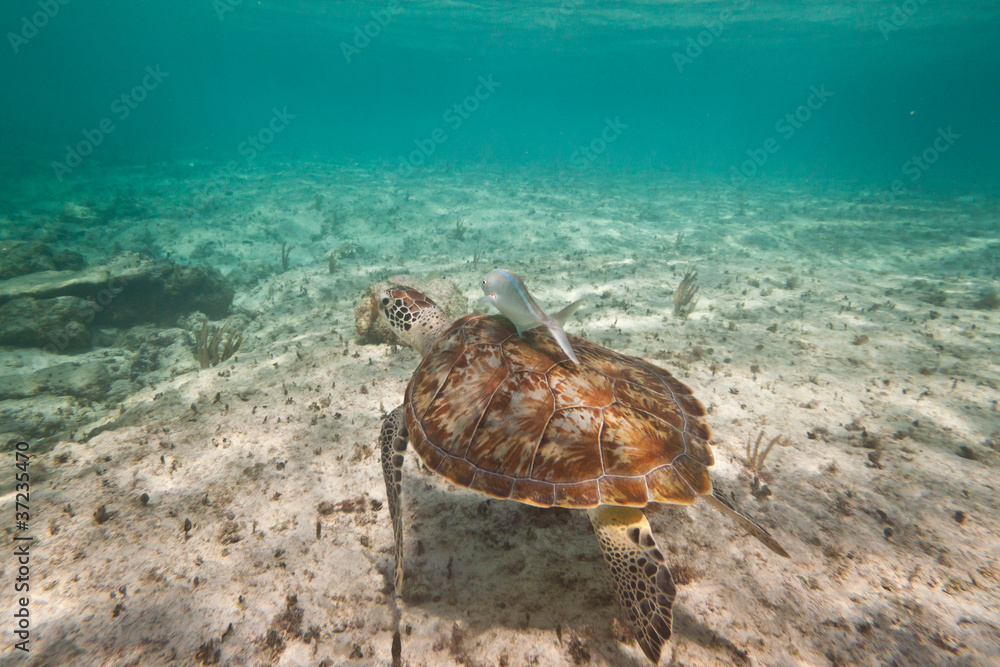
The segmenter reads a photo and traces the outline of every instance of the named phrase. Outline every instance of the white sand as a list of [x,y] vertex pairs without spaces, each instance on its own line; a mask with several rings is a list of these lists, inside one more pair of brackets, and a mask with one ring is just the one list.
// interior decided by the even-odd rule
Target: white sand
[[[129,179],[154,216],[92,229],[73,246],[96,262],[115,240],[131,250],[148,229],[158,247],[182,259],[205,242],[204,260],[228,271],[278,265],[281,241],[293,243],[290,269],[238,290],[234,310],[245,324],[247,338],[234,361],[201,371],[194,360],[116,405],[95,407],[106,430],[91,438],[62,439],[32,461],[32,582],[33,665],[125,665],[200,664],[199,647],[213,640],[224,665],[389,665],[391,533],[375,442],[383,413],[398,405],[418,356],[413,350],[355,344],[352,313],[366,284],[393,274],[442,272],[472,300],[480,274],[500,265],[524,274],[539,301],[554,308],[583,295],[598,295],[567,330],[662,365],[690,385],[708,408],[716,446],[715,480],[779,539],[793,557],[780,560],[707,506],[649,508],[650,520],[680,584],[665,665],[990,665],[1000,656],[1000,312],[969,308],[990,277],[981,257],[1000,239],[997,197],[944,202],[914,199],[861,222],[858,191],[761,186],[747,194],[743,216],[735,193],[713,182],[584,180],[541,187],[538,174],[432,173],[403,182],[376,170],[288,165],[238,176],[229,195],[210,201],[201,194],[210,166],[169,165],[141,176],[115,171],[52,193],[51,211],[36,203],[37,226],[53,219],[61,202],[112,197],[114,184]],[[634,641],[621,642],[623,616],[585,513],[490,501],[420,471],[410,456],[404,488],[408,531],[403,657],[407,665],[647,665]],[[762,430],[789,439],[766,460],[763,478],[773,495],[755,500],[744,464],[745,442]],[[672,316],[672,291],[688,266],[699,272],[700,302],[687,322]],[[22,352],[2,351],[6,367],[35,368]],[[921,301],[937,287],[946,294],[943,306]],[[113,517],[98,525],[93,513],[102,504]],[[463,239],[449,237],[460,218],[468,226]],[[14,492],[5,473],[2,490],[8,508]],[[339,258],[331,275],[325,258],[333,251]]]

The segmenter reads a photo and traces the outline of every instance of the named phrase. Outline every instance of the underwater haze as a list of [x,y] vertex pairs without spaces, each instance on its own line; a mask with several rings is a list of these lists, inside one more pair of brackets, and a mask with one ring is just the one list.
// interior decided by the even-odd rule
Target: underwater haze
[[[55,1],[50,10],[32,1],[5,3],[2,16],[9,48],[0,65],[8,97],[0,112],[6,132],[0,146],[7,161],[38,163],[62,160],[105,117],[116,127],[87,163],[118,164],[141,161],[242,159],[237,146],[267,123],[273,108],[287,109],[295,121],[266,154],[392,166],[439,127],[448,135],[421,166],[480,164],[553,170],[587,167],[612,173],[694,172],[724,179],[770,137],[779,148],[757,171],[765,179],[837,180],[883,186],[899,177],[906,162],[932,145],[941,127],[960,137],[945,160],[922,172],[915,187],[996,185],[1000,135],[994,111],[998,106],[1000,8],[992,2],[824,2],[473,3],[454,7],[444,3],[255,2],[83,3]],[[623,130],[614,145],[591,160],[585,151],[602,131],[606,118],[619,119]],[[481,75],[498,82],[474,111],[444,119],[446,111],[475,93]],[[149,65],[168,74],[139,103],[113,104],[142,83]],[[829,91],[782,128],[775,125],[807,103],[813,88]]]
[[[385,488],[378,439],[426,352],[406,346],[379,317],[380,290],[405,284],[437,301],[448,320],[483,312],[543,324],[505,353],[504,369],[550,334],[581,355],[564,381],[582,392],[578,408],[605,415],[593,389],[631,362],[661,369],[670,397],[633,378],[629,390],[688,413],[667,443],[711,431],[714,493],[750,520],[731,524],[702,502],[652,502],[643,510],[676,586],[672,628],[660,665],[993,665],[1000,654],[1000,61],[1000,3],[983,0],[775,0],[474,2],[266,0],[5,0],[0,12],[0,439],[4,550],[0,664],[525,665],[642,665],[654,658],[606,566],[581,504],[544,509],[481,494],[428,462],[405,461],[401,490],[407,589],[394,592],[394,494]],[[473,434],[522,433],[533,416],[520,386],[500,421],[476,420]],[[485,414],[476,394],[438,388],[436,415]],[[507,303],[482,304],[481,280],[496,268],[512,282]],[[623,445],[647,455],[659,434],[634,413]],[[485,380],[487,352],[464,339],[470,381]],[[546,318],[582,298],[561,328]],[[529,371],[556,389],[558,371]]]

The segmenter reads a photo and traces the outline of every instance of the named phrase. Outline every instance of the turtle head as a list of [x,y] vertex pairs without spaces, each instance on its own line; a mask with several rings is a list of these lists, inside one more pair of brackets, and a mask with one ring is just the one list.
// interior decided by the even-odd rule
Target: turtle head
[[378,296],[378,305],[380,316],[404,344],[414,347],[423,357],[449,323],[443,311],[429,298],[417,290],[403,286],[393,286],[381,292]]

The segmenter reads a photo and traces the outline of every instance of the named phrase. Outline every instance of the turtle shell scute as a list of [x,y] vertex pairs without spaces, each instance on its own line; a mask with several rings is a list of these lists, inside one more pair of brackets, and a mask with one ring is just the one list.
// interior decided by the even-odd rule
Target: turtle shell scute
[[506,318],[472,315],[455,321],[430,348],[408,384],[405,402],[407,423],[412,445],[420,458],[431,469],[455,483],[491,496],[535,505],[581,508],[605,504],[643,506],[650,502],[687,503],[712,490],[708,470],[713,463],[704,409],[688,388],[663,369],[574,336],[568,336],[581,363],[571,363],[543,327],[519,334]]

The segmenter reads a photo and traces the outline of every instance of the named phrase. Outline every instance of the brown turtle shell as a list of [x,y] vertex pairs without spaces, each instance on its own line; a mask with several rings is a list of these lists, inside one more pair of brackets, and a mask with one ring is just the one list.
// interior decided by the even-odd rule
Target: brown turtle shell
[[541,327],[518,335],[512,323],[505,318],[473,315],[455,321],[427,352],[408,385],[405,399],[407,427],[412,446],[426,465],[454,483],[496,497],[541,506],[584,508],[601,504],[643,506],[650,502],[687,503],[712,490],[707,468],[713,464],[704,408],[685,385],[660,368],[574,336],[569,336],[581,365],[570,363],[547,330]]

